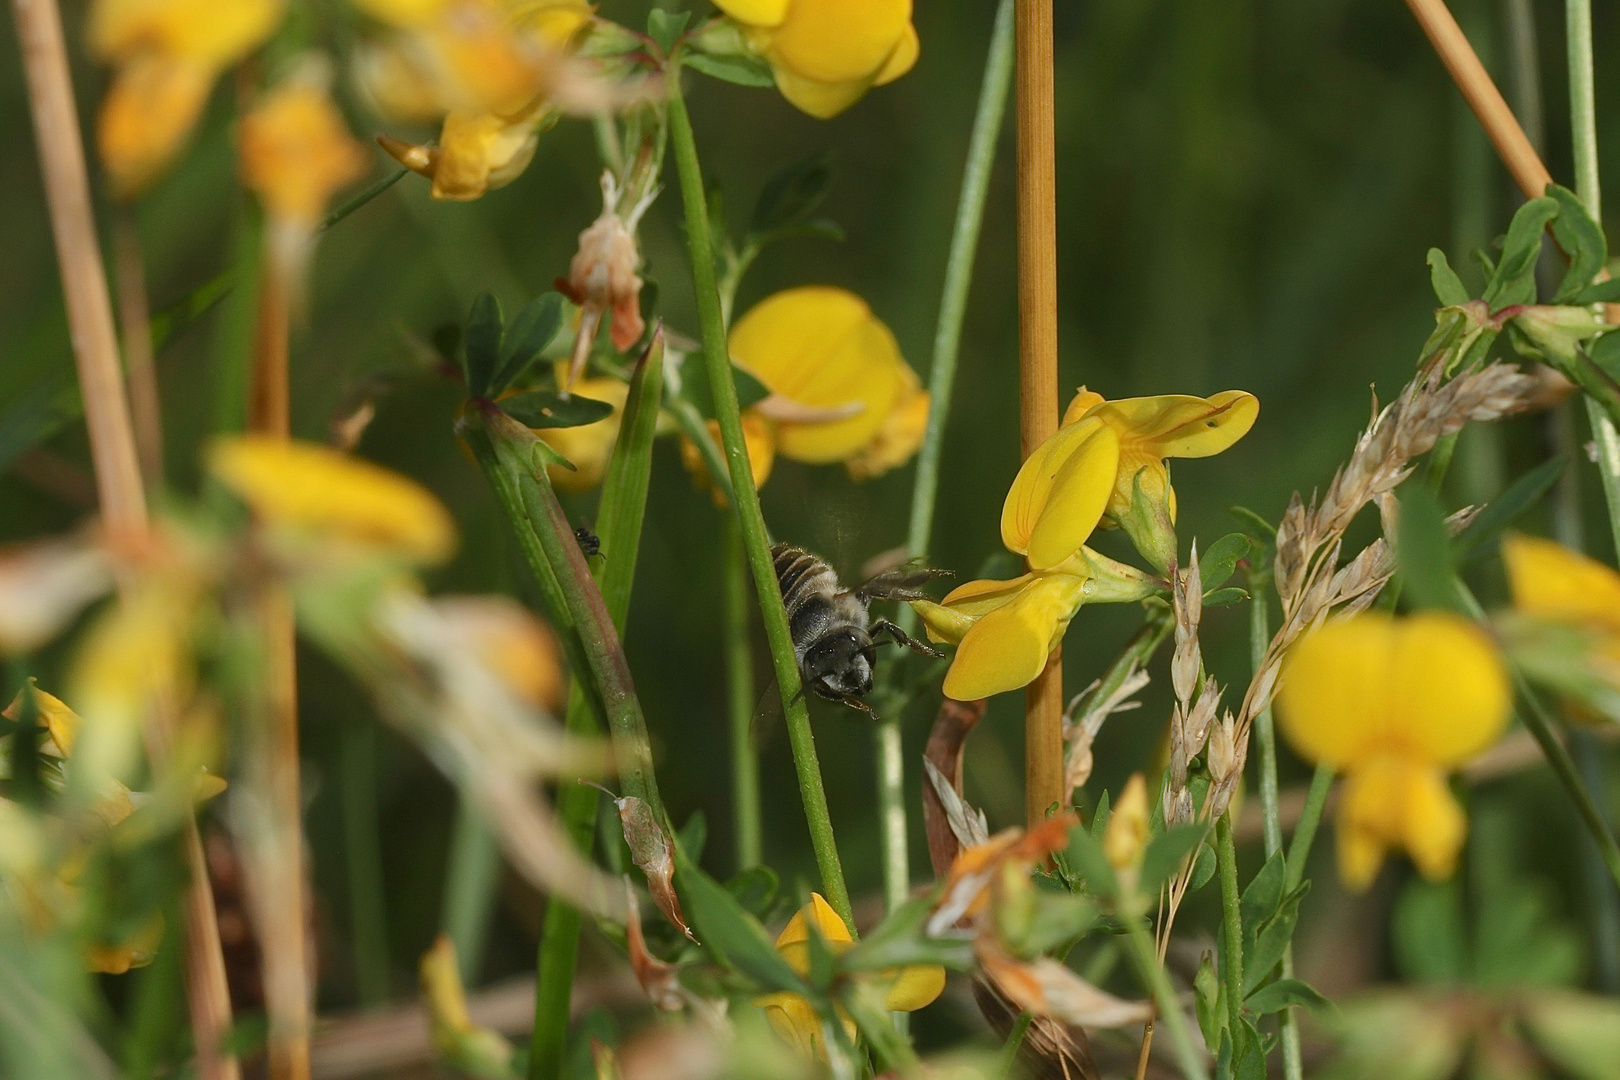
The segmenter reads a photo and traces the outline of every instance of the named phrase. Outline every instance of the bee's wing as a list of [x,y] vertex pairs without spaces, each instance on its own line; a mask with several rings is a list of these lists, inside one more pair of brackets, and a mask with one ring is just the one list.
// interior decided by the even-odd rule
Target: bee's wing
[[779,687],[773,677],[757,705],[750,726],[750,742],[756,752],[762,744],[764,738],[774,729],[782,724],[785,712]]
[[856,596],[864,601],[875,600],[890,600],[905,601],[928,598],[921,588],[935,579],[951,576],[951,571],[920,566],[916,558],[902,565],[875,575],[857,587],[854,591]]

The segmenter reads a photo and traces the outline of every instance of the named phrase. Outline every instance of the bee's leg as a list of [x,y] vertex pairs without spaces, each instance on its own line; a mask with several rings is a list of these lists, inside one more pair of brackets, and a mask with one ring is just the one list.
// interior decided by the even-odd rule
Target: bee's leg
[[875,721],[877,717],[872,707],[859,697],[852,694],[845,693],[830,698],[850,707],[864,712]]
[[897,625],[885,619],[877,619],[869,626],[869,633],[875,638],[880,634],[887,634],[894,643],[904,646],[916,652],[933,657],[943,657],[943,653],[920,641],[911,637]]

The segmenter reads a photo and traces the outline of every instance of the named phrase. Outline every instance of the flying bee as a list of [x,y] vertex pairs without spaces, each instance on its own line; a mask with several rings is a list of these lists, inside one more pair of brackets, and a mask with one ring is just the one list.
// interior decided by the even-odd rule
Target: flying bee
[[862,697],[872,689],[876,647],[884,639],[936,658],[943,654],[911,637],[888,619],[870,619],[868,605],[873,600],[907,601],[926,597],[918,587],[948,571],[902,567],[876,575],[853,590],[841,585],[834,570],[818,556],[792,545],[778,544],[772,548],[772,556],[804,687],[820,697],[872,713]]

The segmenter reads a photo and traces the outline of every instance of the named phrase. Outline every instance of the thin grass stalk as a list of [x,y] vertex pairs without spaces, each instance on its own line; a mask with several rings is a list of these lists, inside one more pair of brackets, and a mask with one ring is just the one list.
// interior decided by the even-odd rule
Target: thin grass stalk
[[733,493],[731,504],[737,515],[756,588],[785,715],[803,805],[825,897],[850,927],[855,924],[836,844],[785,609],[771,559],[768,537],[744,439],[736,390],[727,349],[703,179],[692,127],[680,88],[678,69],[668,80],[669,119],[685,214],[687,236],[703,349]]
[[1222,913],[1222,933],[1219,963],[1230,1028],[1234,1041],[1243,1022],[1243,994],[1244,970],[1240,888],[1230,809],[1216,820],[1216,851]]
[[[1058,427],[1056,204],[1052,0],[1017,0],[1015,20],[1018,244],[1020,415],[1021,455],[1027,458]],[[1025,690],[1025,735],[1026,821],[1032,827],[1044,819],[1050,806],[1063,801],[1062,716],[1064,706],[1061,649],[1055,647],[1044,670]]]
[[[12,0],[54,241],[56,246],[103,521],[113,535],[140,535],[147,526],[146,503],[119,362],[112,310],[96,232],[86,166],[59,11],[54,0]],[[183,839],[190,882],[185,895],[187,993],[200,1080],[236,1080],[240,1071],[234,1059],[222,1053],[222,1040],[231,1027],[232,1014],[211,887],[195,819],[187,819]],[[159,713],[146,731],[149,756],[159,761],[167,745],[167,717]],[[130,584],[126,575],[119,588],[125,592]]]
[[1194,1041],[1182,1006],[1143,920],[1128,917],[1125,921],[1129,950],[1140,979],[1153,998],[1157,1011],[1157,1018],[1168,1035],[1183,1074],[1189,1080],[1209,1080],[1202,1054]]
[[725,645],[735,851],[739,873],[762,862],[762,839],[759,768],[752,730],[756,693],[749,628],[747,584],[748,564],[741,531],[733,514],[722,515]]
[[[1014,25],[1013,0],[1001,0],[997,9],[972,130],[948,256],[929,372],[930,411],[914,474],[906,550],[911,559],[927,556],[937,497],[944,434],[953,392],[965,311],[999,133],[1012,78]],[[885,900],[891,911],[909,894],[909,860],[904,785],[903,741],[897,702],[885,709],[875,732]],[[915,632],[918,617],[909,606],[901,607],[898,622],[907,633]]]
[[161,488],[163,483],[164,449],[161,402],[154,357],[144,263],[137,218],[133,207],[124,205],[115,213],[113,233],[114,263],[117,280],[118,308],[134,439],[144,484],[149,489]]
[[483,814],[471,799],[458,799],[448,859],[440,925],[455,946],[459,973],[464,985],[474,985],[482,968],[484,948],[493,911],[493,902],[500,875],[501,851],[498,837]]
[[345,874],[348,888],[350,933],[359,999],[363,1008],[374,1008],[386,1004],[389,997],[389,966],[386,891],[383,876],[377,797],[376,766],[378,730],[371,722],[350,722],[344,729],[341,748],[341,796],[346,853]]

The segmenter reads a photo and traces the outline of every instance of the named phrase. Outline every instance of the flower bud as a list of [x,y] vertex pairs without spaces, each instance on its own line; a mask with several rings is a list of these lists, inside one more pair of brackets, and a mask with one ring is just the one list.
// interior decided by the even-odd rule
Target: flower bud
[[641,261],[634,234],[640,219],[659,191],[654,187],[621,219],[618,210],[620,193],[614,173],[605,169],[600,180],[604,206],[598,218],[580,234],[578,250],[570,265],[569,284],[583,311],[567,384],[571,385],[582,373],[603,314],[610,313],[610,336],[615,348],[624,351],[640,339],[646,327],[640,312],[640,294],[643,283],[637,272]]
[[1102,843],[1104,853],[1119,879],[1123,892],[1128,895],[1134,893],[1149,831],[1147,791],[1143,774],[1137,773],[1132,775],[1118,801],[1114,806],[1105,831]]

